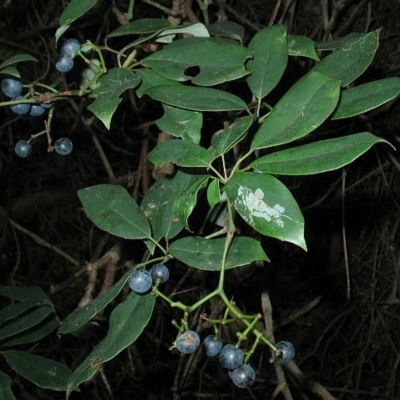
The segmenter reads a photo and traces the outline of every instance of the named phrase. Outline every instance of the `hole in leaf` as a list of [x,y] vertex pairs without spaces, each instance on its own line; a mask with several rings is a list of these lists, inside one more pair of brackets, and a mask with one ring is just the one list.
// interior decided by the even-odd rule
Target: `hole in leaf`
[[184,70],[184,74],[189,77],[193,78],[197,76],[200,72],[200,68],[197,66],[190,66],[192,67],[188,67]]

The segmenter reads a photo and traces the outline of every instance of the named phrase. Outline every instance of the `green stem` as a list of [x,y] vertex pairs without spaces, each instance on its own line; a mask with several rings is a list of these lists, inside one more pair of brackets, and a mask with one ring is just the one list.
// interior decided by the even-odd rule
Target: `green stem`
[[133,12],[135,3],[135,0],[130,0],[129,3],[128,10],[126,14],[126,17],[129,21],[132,20],[133,16]]

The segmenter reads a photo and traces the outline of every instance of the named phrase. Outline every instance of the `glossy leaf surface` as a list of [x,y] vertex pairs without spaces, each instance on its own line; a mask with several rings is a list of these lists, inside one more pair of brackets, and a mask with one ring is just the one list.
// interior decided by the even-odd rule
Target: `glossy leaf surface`
[[203,123],[203,114],[199,112],[187,110],[170,106],[163,104],[164,112],[163,117],[157,120],[156,123],[160,130],[173,136],[182,138],[184,140],[189,140],[198,144],[201,138],[201,130]]
[[264,98],[279,82],[286,68],[288,59],[288,55],[287,36],[286,31],[283,25],[276,25],[271,27],[265,28],[260,31],[253,37],[248,46],[254,57],[247,63],[247,67],[251,73],[247,78],[247,82],[250,89],[254,96],[258,99]]
[[[225,244],[225,238],[211,239],[206,239],[202,237],[193,236],[180,239],[171,244],[170,249],[170,253],[176,258],[182,262],[194,268],[203,270],[218,271],[221,269],[222,258]],[[232,242],[228,252],[226,264],[226,269],[229,269],[249,264],[254,261],[259,260],[270,261],[257,240],[249,237],[235,237]]]
[[364,113],[376,108],[398,96],[400,92],[400,78],[396,77],[393,77],[371,82],[350,88],[342,91],[337,108],[331,117],[333,120],[347,118]]
[[311,72],[302,78],[290,88],[288,92],[282,97],[257,131],[251,144],[251,149],[261,149],[288,143],[305,136],[314,130],[325,121],[335,108],[339,99],[340,89],[340,81],[332,79],[318,72]]
[[62,363],[41,356],[28,353],[28,352],[16,350],[7,350],[2,353],[8,363],[13,370],[26,379],[38,386],[42,388],[58,391],[65,391],[67,387],[67,380],[71,377],[72,371]]
[[128,296],[125,302],[115,307],[110,317],[110,324],[107,334],[103,340],[98,344],[73,373],[68,382],[67,389],[67,396],[82,383],[87,381],[96,374],[102,364],[112,359],[129,346],[139,337],[148,323],[152,314],[155,301],[155,297],[151,295],[140,296],[132,291]]
[[321,173],[337,169],[349,164],[377,143],[387,143],[386,141],[369,133],[365,132],[338,138],[325,140],[279,151],[260,158],[254,161],[250,166],[262,172],[273,174],[292,175],[305,175]]
[[236,96],[218,89],[202,87],[194,87],[179,85],[170,85],[166,86],[162,86],[152,87],[143,92],[156,100],[174,106],[186,109],[198,111],[211,111],[215,112],[222,111],[247,110],[247,105],[243,100]]
[[109,184],[102,184],[82,189],[78,191],[78,196],[93,223],[99,228],[116,236],[128,239],[142,239],[150,236],[150,226],[148,221],[133,198],[123,187]]
[[195,143],[179,139],[171,140],[161,143],[148,154],[149,160],[159,167],[167,162],[172,162],[177,165],[185,167],[208,167],[211,162],[211,157],[207,150]]
[[[206,38],[191,37],[186,39],[178,40],[159,51],[154,53],[143,60],[144,65],[153,69],[168,78],[182,82],[191,80],[194,84],[204,86],[212,86],[239,78],[248,74],[244,66],[245,61],[251,56],[251,52],[238,44]],[[199,70],[191,77],[189,68],[197,67]]]
[[118,106],[122,101],[121,97],[122,93],[129,89],[132,89],[139,85],[140,79],[135,73],[121,68],[115,68],[110,70],[109,70],[107,74],[102,76],[97,82],[100,85],[94,89],[93,93],[96,97],[93,103],[88,106],[88,109],[99,119],[103,122],[107,129],[110,129],[112,117]]
[[278,180],[270,175],[252,172],[236,173],[228,182],[225,187],[228,198],[241,216],[251,227],[262,234],[295,244],[306,250],[306,246],[304,236],[304,218],[298,205],[288,189]]

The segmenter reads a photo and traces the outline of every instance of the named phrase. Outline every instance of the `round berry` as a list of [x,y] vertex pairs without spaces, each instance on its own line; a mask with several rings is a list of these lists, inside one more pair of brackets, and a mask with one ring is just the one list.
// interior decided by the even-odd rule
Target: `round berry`
[[74,54],[75,53],[81,49],[81,45],[79,41],[76,39],[72,39],[67,39],[62,46],[61,49],[62,54],[68,56],[73,56]]
[[7,78],[2,81],[2,86],[1,84],[3,94],[8,97],[11,98],[21,95],[23,86],[21,82],[17,80],[11,78]]
[[55,66],[57,70],[63,73],[69,72],[73,67],[74,65],[74,60],[69,57],[70,56],[62,55],[57,60]]
[[72,152],[73,146],[73,145],[72,141],[68,138],[58,138],[54,144],[54,148],[56,152],[60,155],[68,155]]
[[[22,104],[17,104],[10,107],[12,111],[16,114],[21,115],[27,114],[30,111],[31,105],[26,103],[20,103]],[[24,97],[20,95],[15,97],[11,100],[24,100]]]
[[186,354],[190,354],[195,352],[198,348],[200,344],[200,338],[198,334],[194,331],[190,330],[187,330],[178,336],[175,342],[176,347],[181,353]]
[[19,157],[24,158],[28,157],[31,153],[32,151],[32,147],[30,143],[29,143],[25,140],[21,140],[17,142],[15,146],[15,152]]
[[244,354],[242,350],[238,348],[231,344],[226,344],[222,349],[219,355],[219,360],[222,367],[231,370],[233,370],[237,368],[243,364]]
[[249,387],[254,383],[256,378],[256,374],[254,370],[250,365],[246,364],[242,364],[241,366],[237,368],[232,371],[228,371],[228,373],[233,382],[236,386],[240,388],[245,389]]
[[209,335],[204,339],[203,344],[204,350],[207,357],[212,357],[217,356],[220,352],[222,348],[222,342],[214,335]]
[[54,105],[54,103],[41,103],[40,106],[45,109],[49,109],[53,107]]
[[165,283],[169,278],[169,271],[167,267],[163,264],[156,264],[150,269],[150,273],[154,282],[158,280],[162,283]]
[[295,355],[295,348],[291,342],[285,341],[280,341],[275,345],[280,354],[277,358],[276,355],[277,357],[277,352],[273,352],[273,357],[275,357],[276,359],[276,363],[280,365],[286,365],[290,363],[293,359]]
[[45,112],[45,108],[44,108],[40,105],[32,105],[30,109],[29,114],[32,116],[40,116],[44,114]]
[[148,291],[151,287],[153,283],[150,273],[146,270],[142,269],[137,269],[130,274],[129,281],[129,285],[132,290],[137,293],[144,293]]

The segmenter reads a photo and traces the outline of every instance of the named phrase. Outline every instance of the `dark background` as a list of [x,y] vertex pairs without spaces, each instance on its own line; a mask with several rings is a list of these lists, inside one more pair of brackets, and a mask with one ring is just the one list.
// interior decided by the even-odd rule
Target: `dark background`
[[[399,243],[400,161],[397,153],[379,144],[346,169],[311,177],[285,179],[305,214],[308,254],[290,245],[265,240],[266,251],[273,263],[267,266],[269,291],[274,311],[275,335],[278,340],[291,340],[296,346],[296,361],[308,379],[320,382],[337,399],[400,399],[399,283],[400,254]],[[85,265],[96,261],[110,250],[117,248],[119,261],[111,272],[106,267],[98,271],[96,290],[109,285],[140,259],[143,249],[140,244],[123,243],[94,228],[83,211],[76,195],[77,189],[108,182],[123,184],[138,201],[152,183],[152,169],[144,160],[148,149],[155,145],[158,132],[153,122],[162,115],[160,108],[147,100],[136,107],[135,100],[127,95],[114,116],[110,132],[86,110],[89,100],[73,98],[59,103],[52,127],[53,139],[67,136],[74,142],[74,152],[66,158],[47,152],[46,139],[34,141],[32,155],[26,159],[16,157],[13,150],[17,141],[43,129],[42,118],[18,118],[5,108],[0,109],[0,246],[0,284],[24,286],[39,285],[50,295],[61,320],[74,310],[83,296],[87,282]],[[72,395],[71,399],[224,399],[270,399],[275,389],[277,380],[273,367],[268,365],[269,351],[260,347],[252,359],[258,372],[257,381],[250,391],[236,390],[216,362],[206,360],[200,355],[195,358],[182,357],[168,350],[175,336],[170,321],[175,314],[160,301],[149,325],[142,337],[126,351],[104,366],[103,371]],[[284,23],[289,33],[306,35],[319,43],[354,32],[366,32],[382,28],[379,48],[373,63],[358,83],[400,75],[400,1],[377,1],[306,0],[300,1],[243,1],[219,0],[209,6],[212,22],[222,16],[244,25],[248,39],[259,29],[268,25],[276,8],[275,23]],[[81,78],[79,64],[65,79],[53,68],[58,52],[54,44],[54,35],[65,2],[53,1],[8,0],[0,3],[0,62],[18,53],[31,53],[41,62],[20,64],[23,82],[40,81],[65,89],[75,87]],[[380,109],[344,122],[324,124],[314,135],[319,138],[369,131],[399,147],[399,102],[395,100]],[[65,363],[74,370],[107,331],[108,310],[85,335],[59,338],[55,333],[28,350]],[[103,1],[70,28],[67,36],[102,44],[105,35],[119,26],[111,1]],[[260,312],[260,288],[256,270],[230,273],[227,282],[240,306],[250,312]],[[187,269],[181,265],[175,265],[165,292],[170,294],[180,283],[188,301],[201,297],[203,288],[212,285],[211,278],[196,272],[185,282],[180,281]],[[62,399],[64,394],[41,390],[15,375],[5,366],[4,370],[14,378],[14,390],[18,399]],[[278,99],[310,66],[309,61],[293,60],[276,95]],[[288,380],[294,399],[313,399],[324,398],[297,384],[288,373]],[[143,2],[136,2],[135,18],[166,17],[161,11]],[[128,37],[108,42],[117,49],[130,42]],[[127,1],[115,1],[120,10],[126,10]],[[194,1],[191,18],[201,15]],[[159,1],[170,9],[171,1]],[[109,55],[109,67],[116,61]],[[0,306],[8,303],[0,299]]]

